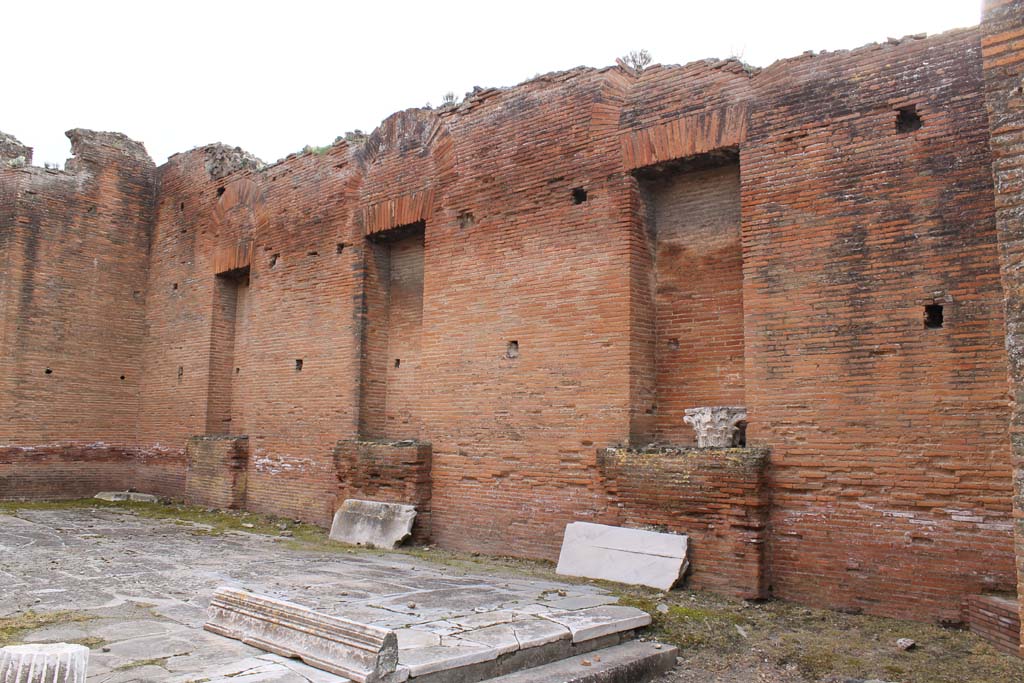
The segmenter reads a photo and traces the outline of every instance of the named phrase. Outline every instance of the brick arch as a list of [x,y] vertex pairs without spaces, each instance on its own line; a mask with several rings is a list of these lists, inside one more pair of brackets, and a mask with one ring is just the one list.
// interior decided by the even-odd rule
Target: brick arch
[[256,235],[266,227],[269,219],[262,190],[252,179],[238,179],[225,184],[211,215],[211,231],[215,244],[213,267],[215,273],[246,267],[250,264],[252,247]]

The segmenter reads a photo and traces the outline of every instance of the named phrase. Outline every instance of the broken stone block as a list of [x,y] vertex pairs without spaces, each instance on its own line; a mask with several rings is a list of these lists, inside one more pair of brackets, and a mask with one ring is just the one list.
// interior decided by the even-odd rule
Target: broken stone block
[[398,663],[397,637],[394,631],[318,612],[301,605],[229,587],[221,587],[215,593],[209,606],[209,621],[203,626],[206,630],[285,657],[299,658],[311,666],[348,678],[359,683],[397,683],[404,678],[401,671],[396,671]]
[[581,522],[567,524],[556,572],[561,575],[607,580],[668,590],[679,580],[687,568],[687,536]]
[[329,537],[333,540],[356,545],[389,549],[395,548],[411,535],[413,523],[416,516],[415,506],[353,499],[347,499],[335,514]]
[[85,683],[89,651],[87,647],[75,644],[59,643],[8,646],[0,649],[0,681],[7,683]]
[[126,501],[137,502],[144,502],[155,503],[159,501],[158,497],[154,495],[127,491],[121,492],[101,492],[96,494],[93,498],[113,502],[122,502]]

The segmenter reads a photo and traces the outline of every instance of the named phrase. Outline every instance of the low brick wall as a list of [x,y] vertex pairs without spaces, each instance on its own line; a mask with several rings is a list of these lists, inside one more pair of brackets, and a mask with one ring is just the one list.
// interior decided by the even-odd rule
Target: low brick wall
[[598,461],[618,524],[629,527],[649,527],[688,535],[691,567],[688,584],[692,588],[709,590],[745,598],[766,598],[768,589],[765,564],[765,541],[769,502],[765,482],[765,473],[769,451],[765,449],[740,449],[653,448],[640,450],[624,449],[599,450]]
[[333,452],[339,485],[338,504],[349,498],[415,505],[417,512],[412,538],[413,543],[427,543],[431,534],[432,444],[412,441],[365,441],[345,440],[338,442]]
[[249,450],[249,441],[247,436],[194,436],[189,439],[187,447],[188,470],[184,496],[190,503],[223,509],[245,508],[247,470]]
[[63,500],[90,497],[101,491],[134,490],[166,497],[179,497],[184,487],[185,460],[182,451],[159,449],[145,449],[111,446],[104,444],[52,444],[44,446],[24,447],[0,447],[0,500]]
[[965,619],[969,625],[970,630],[1000,650],[1015,655],[1021,655],[1021,623],[1017,602],[1014,598],[991,595],[974,595],[967,598]]

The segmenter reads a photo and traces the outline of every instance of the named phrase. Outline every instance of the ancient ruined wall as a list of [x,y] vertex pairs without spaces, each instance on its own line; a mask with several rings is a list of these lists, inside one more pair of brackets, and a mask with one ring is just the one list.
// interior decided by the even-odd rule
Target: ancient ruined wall
[[[772,506],[770,552],[775,595],[808,602],[903,616],[957,619],[963,594],[1009,588],[1012,574],[1006,364],[978,30],[962,30],[938,37],[780,62],[756,76],[757,100],[741,155],[747,401],[751,442],[771,445]],[[942,306],[943,322],[925,320],[926,306]]]
[[[1009,430],[1012,446],[1012,465],[1017,581],[1017,596],[1020,603],[1020,615],[1024,618],[1024,334],[1024,279],[1019,266],[1024,259],[1024,197],[1021,180],[1024,163],[1024,149],[1021,144],[1024,133],[1024,52],[1020,39],[1024,31],[1024,3],[1019,0],[988,0],[985,5],[982,46],[985,76],[985,90],[995,186],[996,225],[1000,250],[1000,262],[1005,299],[1006,339],[1012,407]],[[1019,643],[1024,655],[1024,642]],[[1016,624],[1019,634],[1020,618]]]
[[0,165],[0,205],[4,268],[2,298],[2,390],[0,396],[0,445],[26,445],[103,442],[122,445],[132,443],[137,412],[144,327],[145,285],[153,193],[153,165],[141,145],[119,134],[69,131],[74,156],[65,171]]
[[[89,197],[120,226],[144,226],[154,172],[144,163],[122,173],[124,150],[87,174],[1,169],[0,201],[4,361],[17,355],[16,372],[4,372],[0,406],[33,430],[17,434],[30,447],[67,432],[137,446],[139,459],[168,454],[137,483],[184,490],[184,446],[191,437],[248,437],[247,458],[194,451],[195,467],[215,482],[232,481],[231,504],[326,523],[341,497],[369,492],[425,500],[426,461],[402,456],[394,442],[414,438],[431,445],[429,534],[445,548],[554,559],[565,523],[575,520],[654,524],[694,533],[695,550],[729,565],[694,568],[700,585],[886,614],[956,619],[965,595],[1013,587],[1003,315],[978,29],[844,53],[799,57],[755,73],[734,60],[630,71],[581,69],[542,77],[512,89],[477,91],[456,107],[395,113],[367,139],[298,155],[266,168],[239,150],[216,145],[177,155],[157,171],[151,248],[134,230],[89,232],[94,248],[60,226],[90,226]],[[743,403],[750,409],[750,444],[770,447],[767,469],[716,477],[715,464],[688,457],[686,466],[601,469],[600,450],[660,440],[689,443],[681,409],[708,403]],[[54,375],[88,391],[35,390],[27,378],[52,356]],[[391,488],[377,486],[358,463],[371,439],[386,440],[368,467],[396,473]],[[104,383],[114,357],[129,367],[111,387]],[[10,453],[0,457],[0,477],[24,464]],[[724,507],[715,514],[689,504],[695,496]],[[86,297],[109,286],[101,308]],[[103,279],[91,273],[110,258]]]
[[[324,522],[332,515],[336,488],[331,450],[336,440],[353,436],[358,412],[356,296],[362,245],[349,235],[349,168],[343,145],[329,155],[306,154],[259,172],[246,162],[227,176],[218,166],[209,171],[209,160],[222,153],[220,148],[203,149],[174,157],[161,171],[161,193],[150,276],[149,337],[139,436],[141,442],[183,444],[189,437],[209,433],[208,414],[230,415],[230,422],[214,431],[250,436],[246,507]],[[229,365],[225,365],[223,343],[229,333],[214,315],[218,280],[247,268],[248,283],[235,315]],[[229,377],[211,372],[211,368],[227,368]]]

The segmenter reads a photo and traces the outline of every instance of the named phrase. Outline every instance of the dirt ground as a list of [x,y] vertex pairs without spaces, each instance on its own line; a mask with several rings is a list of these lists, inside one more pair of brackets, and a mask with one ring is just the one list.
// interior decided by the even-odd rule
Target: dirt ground
[[[750,602],[684,590],[663,592],[600,582],[585,582],[557,576],[551,563],[479,556],[418,547],[397,552],[425,560],[478,573],[492,573],[508,577],[525,576],[574,583],[595,583],[619,596],[621,601],[648,611],[655,620],[644,636],[680,647],[679,666],[662,680],[666,683],[860,683],[867,681],[910,683],[1024,683],[1024,659],[1003,654],[964,629],[816,609],[782,601]],[[278,536],[282,546],[307,550],[385,554],[381,551],[351,548],[328,540],[323,529],[286,520],[243,513],[217,512],[179,505],[155,504],[107,504],[92,500],[55,503],[0,503],[0,513],[15,513],[20,509],[48,509],[119,506],[144,517],[181,520],[208,525],[210,534],[238,531]],[[0,644],[27,625],[0,617]],[[895,644],[901,638],[911,638],[917,645],[906,652]]]

